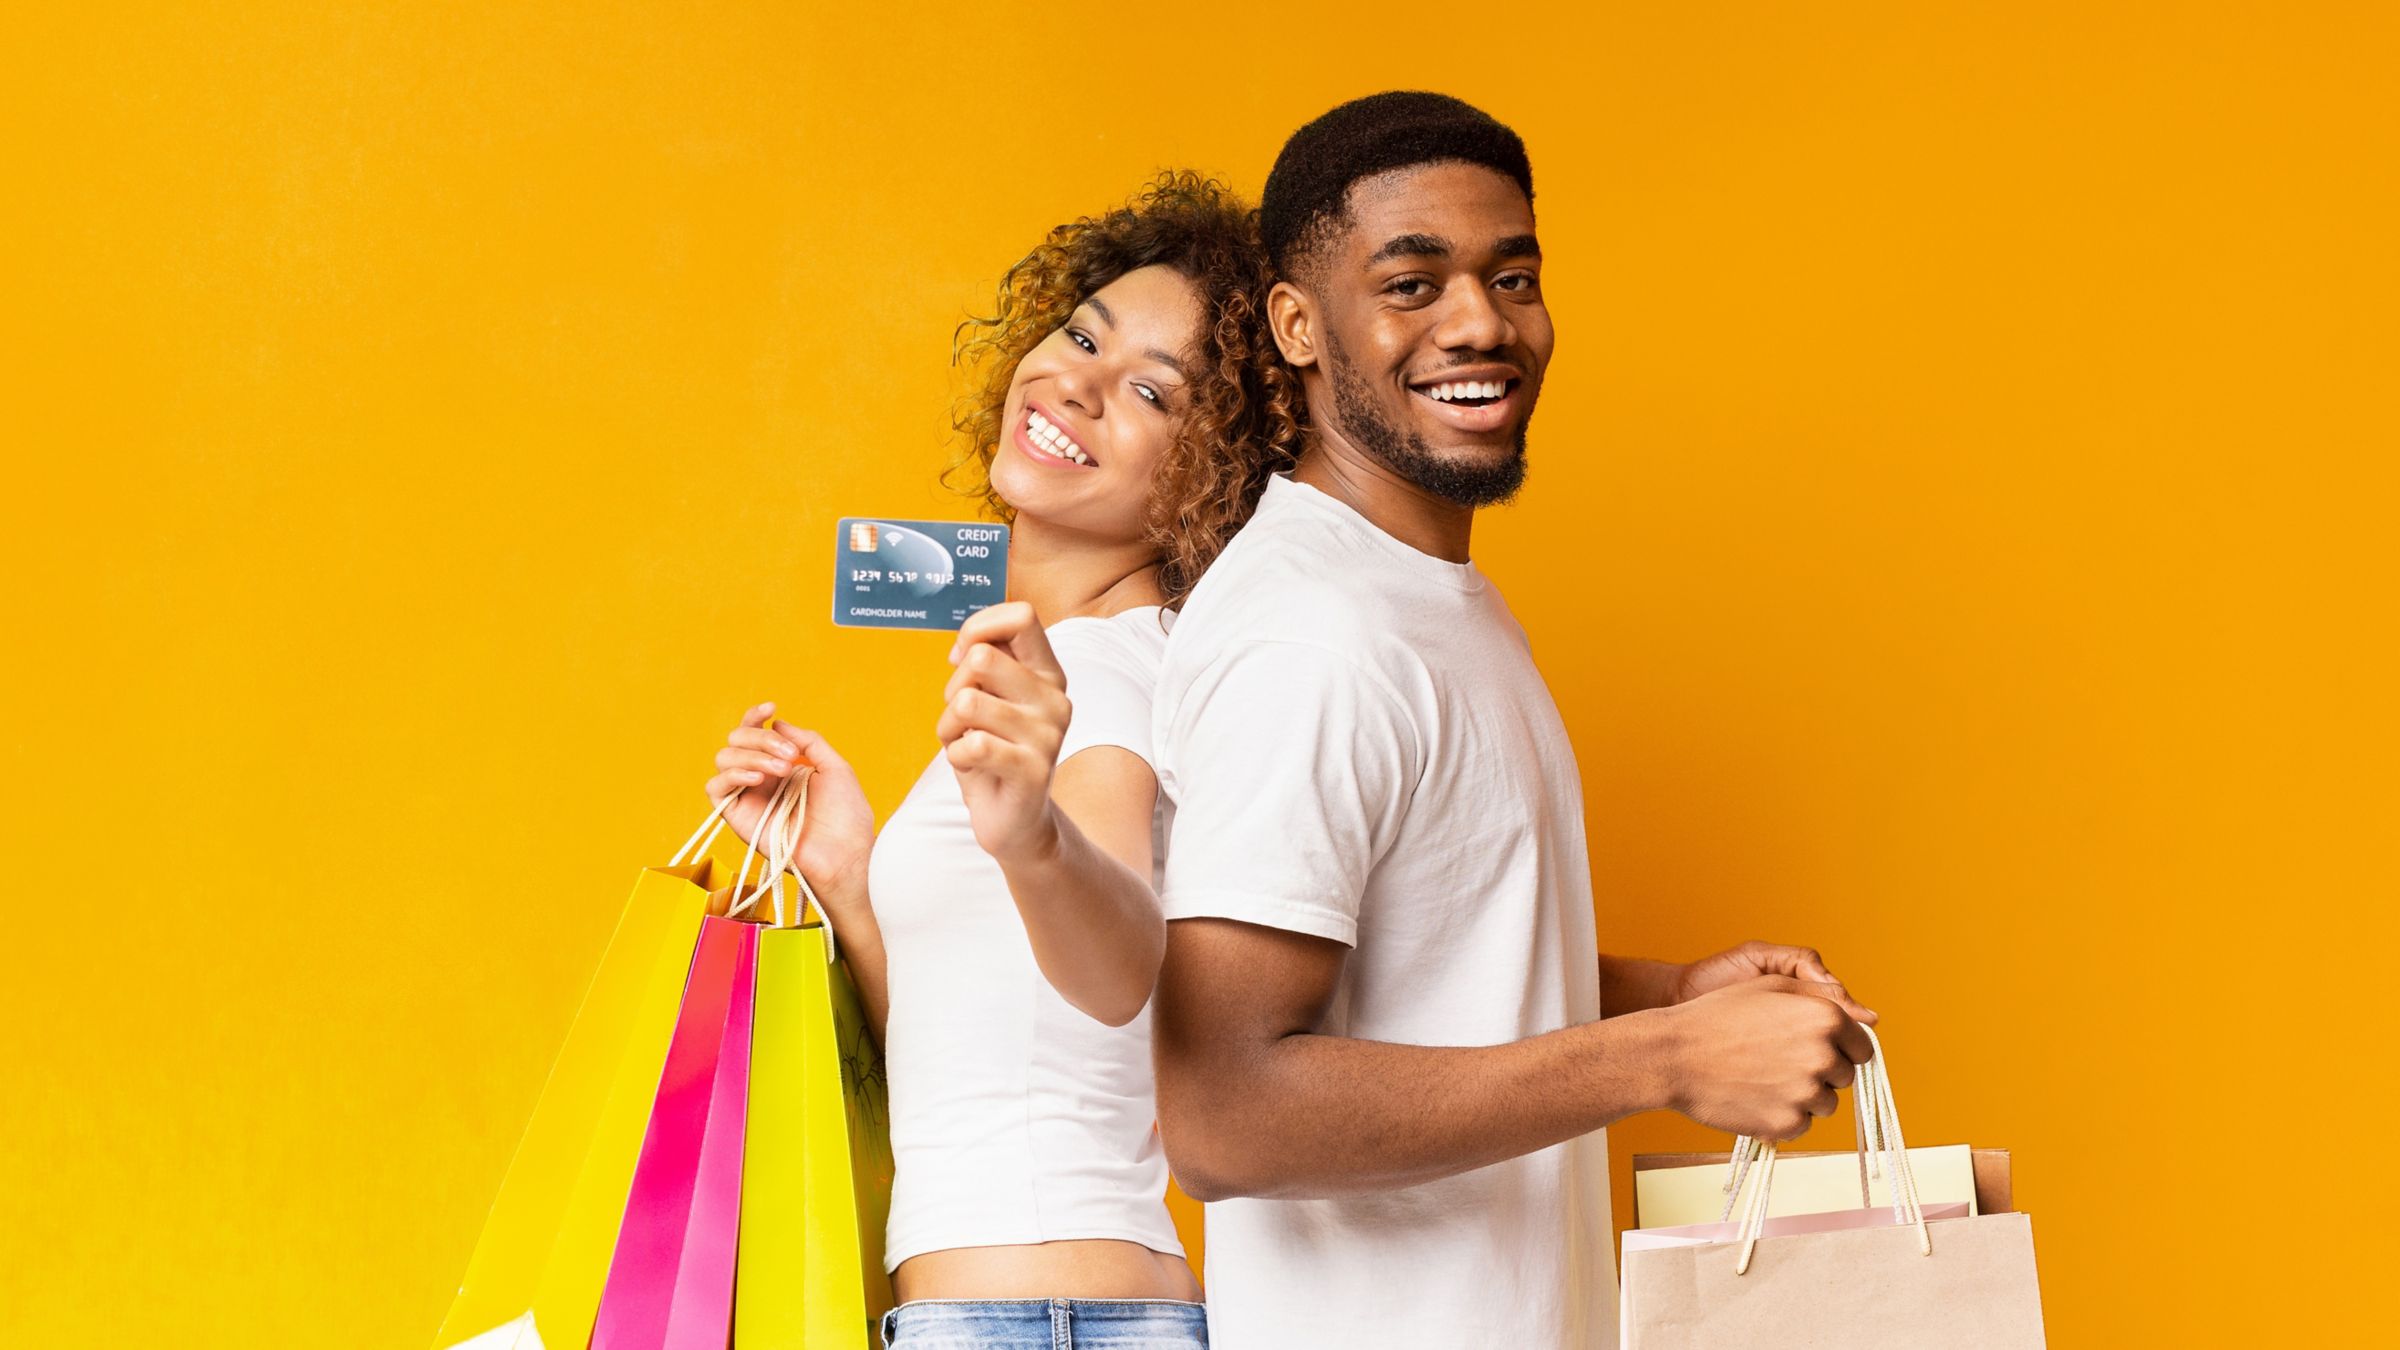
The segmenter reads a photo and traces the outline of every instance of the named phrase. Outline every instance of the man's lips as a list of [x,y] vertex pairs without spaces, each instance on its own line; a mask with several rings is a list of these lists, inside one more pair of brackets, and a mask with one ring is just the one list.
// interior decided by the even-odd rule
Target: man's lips
[[[1483,433],[1498,430],[1517,420],[1524,396],[1524,381],[1514,371],[1446,373],[1441,379],[1410,386],[1410,393],[1438,422],[1466,433]],[[1499,396],[1479,405],[1469,405],[1436,399],[1430,391],[1443,385],[1478,383],[1498,383],[1503,390]]]

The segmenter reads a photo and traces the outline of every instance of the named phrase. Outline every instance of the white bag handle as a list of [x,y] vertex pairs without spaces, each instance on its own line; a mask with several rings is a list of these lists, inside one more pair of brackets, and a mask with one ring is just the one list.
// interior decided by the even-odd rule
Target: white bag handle
[[[814,908],[825,930],[829,963],[836,956],[833,930],[821,902],[804,876],[793,865],[798,838],[805,820],[809,781],[815,770],[804,765],[777,783],[766,805],[753,841],[747,843],[725,917],[738,919],[763,897],[771,897],[774,926],[789,926],[781,880],[789,870],[802,897]],[[704,856],[723,826],[725,813],[747,788],[725,795],[670,860],[669,867]],[[745,892],[754,858],[763,864],[758,884]]]
[[[1871,1058],[1857,1069],[1854,1104],[1862,1207],[1872,1207],[1870,1177],[1881,1177],[1889,1169],[1895,1224],[1916,1226],[1922,1254],[1931,1255],[1930,1236],[1890,1086],[1887,1063],[1878,1037],[1862,1024],[1872,1049]],[[1735,1274],[1745,1275],[1767,1218],[1777,1144],[1742,1135],[1736,1141],[1724,1191],[1727,1197],[1720,1221],[1729,1220],[1748,1174],[1756,1167],[1759,1175],[1758,1187],[1748,1195],[1735,1236],[1743,1241]]]

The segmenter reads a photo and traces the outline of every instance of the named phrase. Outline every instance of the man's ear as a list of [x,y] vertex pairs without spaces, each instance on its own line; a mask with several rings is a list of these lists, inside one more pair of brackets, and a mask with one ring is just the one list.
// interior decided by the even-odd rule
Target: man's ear
[[1295,368],[1307,368],[1318,362],[1315,307],[1312,299],[1290,281],[1278,281],[1270,290],[1266,304],[1269,330],[1286,363]]

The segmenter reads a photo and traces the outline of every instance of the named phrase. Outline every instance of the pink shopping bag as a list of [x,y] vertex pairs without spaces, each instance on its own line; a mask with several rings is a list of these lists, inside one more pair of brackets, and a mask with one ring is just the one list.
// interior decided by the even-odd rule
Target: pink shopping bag
[[710,916],[703,923],[680,1013],[643,1142],[590,1343],[591,1350],[724,1350],[730,1332],[750,1065],[758,929],[751,924]]

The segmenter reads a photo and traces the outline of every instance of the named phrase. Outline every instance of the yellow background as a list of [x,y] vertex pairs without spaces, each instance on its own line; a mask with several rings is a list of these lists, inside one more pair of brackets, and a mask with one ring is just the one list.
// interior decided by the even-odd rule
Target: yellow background
[[[1521,7],[1059,6],[331,5],[41,7],[17,16],[0,80],[0,274],[4,319],[7,938],[0,945],[0,1343],[29,1346],[416,1346],[429,1338],[635,868],[658,861],[698,814],[707,756],[743,705],[771,695],[846,747],[887,809],[929,753],[944,641],[828,628],[828,535],[838,513],[961,514],[933,484],[949,394],[948,332],[1047,224],[1116,199],[1157,165],[1213,167],[1254,192],[1284,133],[1340,98],[1396,84],[1456,91],[1517,125],[1534,150],[1559,348],[1522,504],[1484,519],[1476,548],[1529,627],[1583,758],[1605,945],[1681,957],[1754,934],[1816,943],[1885,1015],[1912,1140],[2013,1146],[2058,1346],[2350,1343],[2364,1338],[2394,1199],[2383,1157],[2395,845],[2393,595],[2396,33],[2388,5],[1654,4],[1574,17]],[[1616,1153],[1718,1142],[1670,1118],[1620,1128]]]

